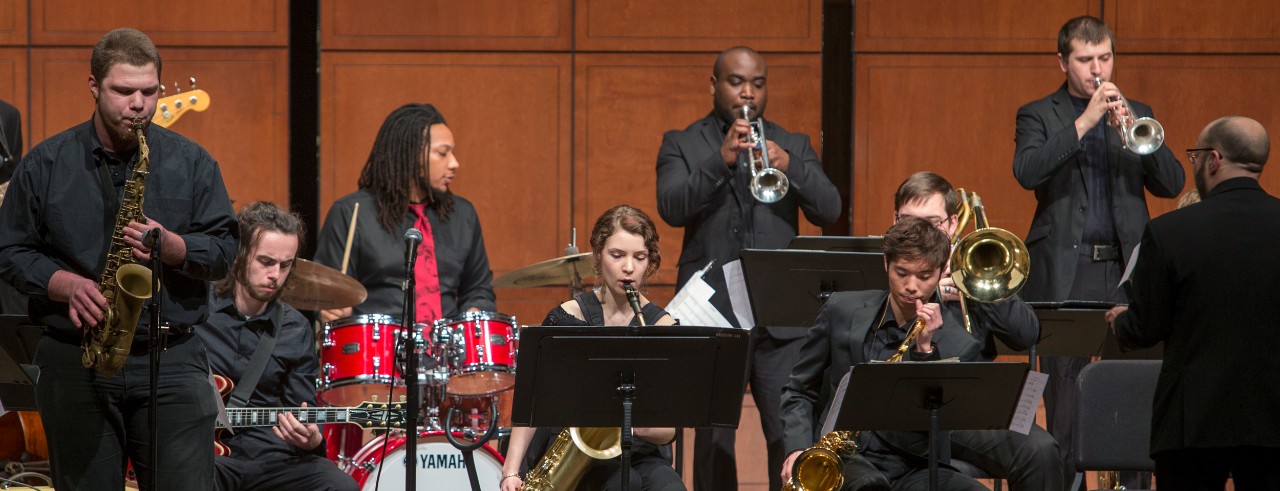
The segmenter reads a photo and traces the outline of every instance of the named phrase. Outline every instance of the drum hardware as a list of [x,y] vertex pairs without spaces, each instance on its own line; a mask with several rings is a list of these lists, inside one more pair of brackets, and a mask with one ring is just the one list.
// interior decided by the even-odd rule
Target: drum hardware
[[513,270],[503,274],[494,279],[492,286],[496,288],[522,288],[542,286],[571,284],[575,279],[590,278],[596,276],[591,263],[592,253],[585,252],[549,259]]

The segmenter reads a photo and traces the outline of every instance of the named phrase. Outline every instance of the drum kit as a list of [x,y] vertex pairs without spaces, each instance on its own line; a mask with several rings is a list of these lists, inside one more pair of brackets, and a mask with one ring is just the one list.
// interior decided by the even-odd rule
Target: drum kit
[[[496,425],[497,438],[509,437],[519,325],[514,317],[492,312],[470,311],[455,317],[410,326],[415,345],[423,418],[419,425],[416,480],[423,489],[466,489],[469,483],[461,452],[445,439],[446,432],[473,438]],[[317,396],[323,406],[355,406],[370,400],[400,400],[405,394],[402,359],[406,325],[401,318],[380,314],[362,314],[325,323],[319,335],[321,368],[317,381]],[[364,444],[347,429],[331,424],[325,431],[331,447],[329,455],[366,490],[404,490],[404,465],[381,465],[385,462],[407,462],[403,429],[376,436]],[[300,259],[280,299],[304,311],[343,308],[361,304],[367,295],[363,286],[349,276],[326,266]],[[592,276],[588,252],[539,262],[507,273],[494,280],[494,287],[528,287],[563,284],[580,290],[583,275]],[[503,460],[492,446],[486,444],[474,455],[483,490],[498,491]],[[443,421],[452,407],[453,421]]]

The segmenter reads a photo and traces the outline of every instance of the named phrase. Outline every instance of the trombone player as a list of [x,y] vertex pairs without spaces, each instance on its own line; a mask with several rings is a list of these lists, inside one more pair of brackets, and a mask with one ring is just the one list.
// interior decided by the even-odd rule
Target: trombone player
[[[1151,145],[1153,152],[1144,156],[1122,147],[1120,133],[1108,127],[1106,120],[1153,116],[1151,107],[1124,96],[1112,81],[1115,58],[1113,32],[1099,19],[1083,15],[1065,22],[1058,34],[1058,61],[1066,82],[1050,95],[1022,106],[1017,113],[1013,174],[1023,188],[1034,191],[1038,204],[1025,240],[1034,269],[1022,294],[1027,301],[1091,300],[1125,304],[1125,294],[1117,287],[1127,260],[1149,219],[1144,189],[1161,198],[1175,198],[1185,184],[1184,170],[1171,151],[1161,143]],[[1088,358],[1042,357],[1041,365],[1050,378],[1044,397],[1049,430],[1064,449],[1063,477],[1075,475],[1069,452],[1074,416],[1076,374],[1089,362]],[[1125,114],[1126,102],[1135,114]]]
[[[1063,490],[1064,478],[1059,469],[1061,460],[1058,443],[1040,426],[1032,426],[1030,434],[1025,435],[1007,430],[953,431],[951,435],[952,457],[971,463],[992,475],[1007,479],[1012,491]],[[1038,319],[1031,308],[1014,293],[1006,300],[995,302],[966,301],[969,332],[981,347],[980,361],[994,361],[996,354],[996,338],[1015,350],[1026,350],[1038,341],[1040,331]],[[909,216],[925,219],[955,240],[963,236],[958,212],[967,205],[948,181],[940,175],[930,172],[918,172],[907,178],[898,188],[894,196],[895,222]],[[939,280],[939,291],[944,309],[963,318],[966,314],[960,303],[961,292],[957,288],[953,273]],[[949,270],[961,268],[953,255]]]
[[[934,296],[950,250],[949,237],[927,219],[905,215],[885,233],[883,248],[890,289],[835,293],[824,304],[807,336],[788,384],[783,388],[781,409],[788,455],[779,477],[790,480],[793,464],[802,451],[814,445],[820,435],[816,434],[822,423],[819,416],[826,411],[841,379],[853,365],[874,360],[887,360],[907,342],[911,343],[906,360],[925,361],[953,358],[973,362],[980,358],[980,345],[963,330],[961,319],[938,304]],[[927,432],[875,432],[861,432],[858,453],[842,461],[843,490],[923,490],[928,484],[927,454],[929,445]],[[986,490],[985,486],[957,471],[945,466],[938,468],[940,490]],[[907,338],[907,332],[917,319],[925,323],[916,338]],[[949,462],[948,447],[942,444],[939,462]]]

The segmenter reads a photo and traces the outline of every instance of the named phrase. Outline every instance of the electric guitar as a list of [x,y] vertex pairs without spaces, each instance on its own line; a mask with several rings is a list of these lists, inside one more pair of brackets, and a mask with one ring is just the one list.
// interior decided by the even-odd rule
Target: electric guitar
[[[407,417],[402,402],[392,403],[372,401],[366,401],[355,407],[287,407],[265,408],[226,408],[230,428],[261,427],[275,426],[278,422],[280,413],[290,413],[300,422],[304,424],[349,423],[358,425],[363,428],[404,428]],[[233,381],[215,373],[213,376],[222,397],[227,397],[234,386]],[[230,455],[230,448],[219,440],[224,429],[221,424],[215,431],[215,455],[224,456]]]
[[209,106],[210,100],[208,93],[200,89],[195,89],[195,78],[191,77],[191,90],[184,92],[180,92],[174,95],[160,98],[157,103],[156,111],[152,119],[153,124],[167,128],[185,113],[192,110],[199,112],[206,110]]

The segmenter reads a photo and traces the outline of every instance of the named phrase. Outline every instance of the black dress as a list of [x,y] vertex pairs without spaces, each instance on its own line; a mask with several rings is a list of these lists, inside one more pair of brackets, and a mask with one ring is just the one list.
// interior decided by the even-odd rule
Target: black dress
[[[636,438],[632,447],[630,484],[631,490],[656,491],[685,491],[686,487],[672,467],[670,445],[656,445]],[[550,311],[542,323],[543,326],[603,326],[603,308],[593,291],[574,298],[586,320],[579,319],[558,306]],[[620,457],[604,461],[594,461],[576,489],[581,490],[621,490]],[[563,428],[538,428],[530,442],[522,467],[523,472],[535,466]],[[641,308],[646,320],[655,321],[669,313],[652,302]],[[638,325],[638,320],[633,317],[629,325]]]

